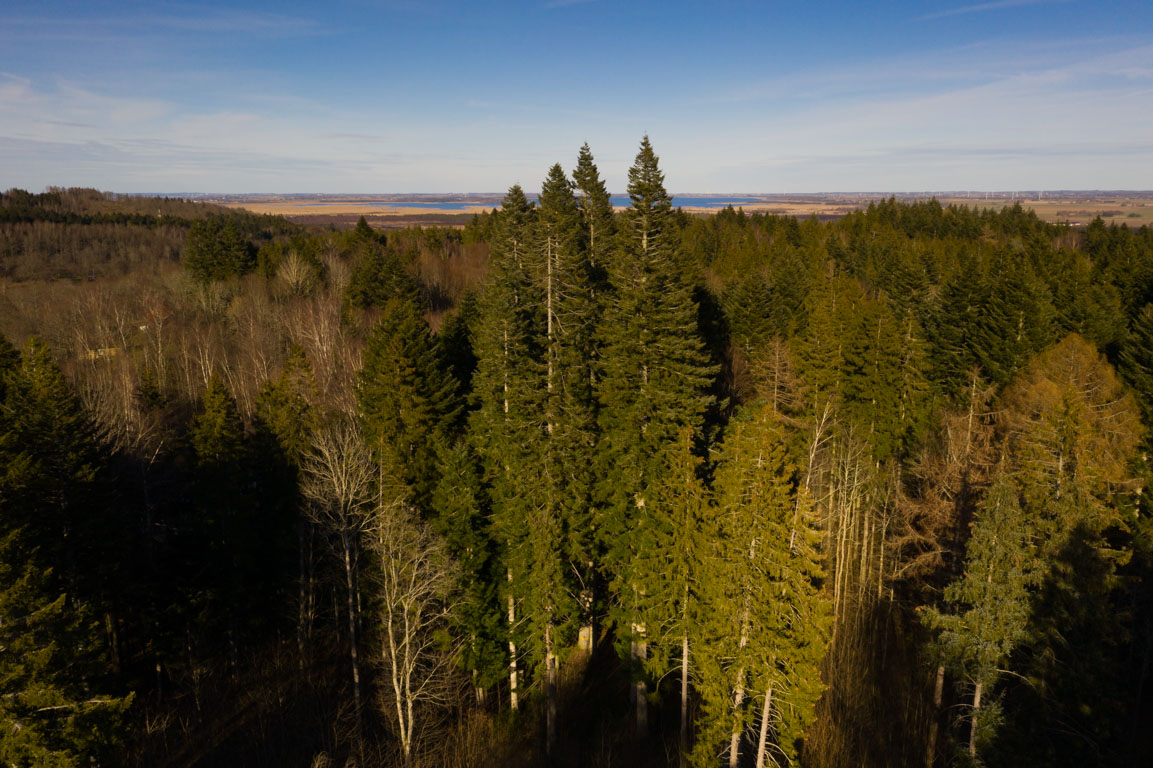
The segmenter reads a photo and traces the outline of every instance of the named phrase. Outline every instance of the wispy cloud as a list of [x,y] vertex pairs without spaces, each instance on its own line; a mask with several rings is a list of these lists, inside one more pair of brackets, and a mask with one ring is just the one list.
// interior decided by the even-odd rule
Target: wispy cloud
[[21,37],[31,36],[50,39],[88,39],[107,40],[113,30],[123,32],[140,28],[152,33],[160,29],[188,33],[231,33],[249,36],[288,36],[317,34],[323,31],[321,25],[314,19],[275,13],[195,6],[171,5],[159,12],[91,17],[12,16],[0,18],[0,26],[18,29]]
[[960,7],[918,17],[917,21],[923,21],[974,13],[1003,10],[1017,7],[1037,5],[1044,5],[1069,2],[1072,0],[996,0],[996,1]]

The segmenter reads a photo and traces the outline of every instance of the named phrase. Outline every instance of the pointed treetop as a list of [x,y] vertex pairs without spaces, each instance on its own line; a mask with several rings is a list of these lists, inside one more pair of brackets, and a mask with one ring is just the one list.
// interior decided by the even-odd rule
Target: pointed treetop
[[573,195],[573,187],[561,165],[557,163],[552,166],[543,184],[540,199],[541,210],[576,212],[576,201]]
[[634,210],[650,210],[656,212],[666,212],[671,210],[671,199],[664,187],[664,174],[659,168],[659,158],[655,153],[647,135],[644,135],[633,165],[628,172],[629,183],[628,190]]
[[579,150],[577,166],[572,174],[576,185],[590,202],[595,202],[602,198],[607,200],[609,196],[604,183],[600,175],[587,141]]
[[507,192],[502,202],[501,213],[507,215],[518,216],[527,214],[532,210],[533,205],[527,198],[522,188],[519,184],[514,184]]

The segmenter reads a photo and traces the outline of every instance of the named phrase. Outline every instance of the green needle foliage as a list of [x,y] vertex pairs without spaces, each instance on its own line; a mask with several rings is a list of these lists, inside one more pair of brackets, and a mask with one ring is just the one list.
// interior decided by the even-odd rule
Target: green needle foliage
[[256,250],[242,234],[231,219],[218,216],[211,216],[194,223],[190,228],[184,245],[183,262],[195,280],[204,285],[249,273],[256,265]]
[[616,602],[612,614],[621,644],[644,641],[635,613],[638,587],[628,576],[631,562],[644,555],[645,542],[638,536],[637,521],[665,476],[667,450],[686,426],[698,432],[712,397],[707,392],[718,370],[710,365],[697,327],[697,307],[688,284],[684,282],[675,240],[671,204],[653,148],[645,136],[630,172],[628,190],[633,206],[623,214],[618,229],[618,249],[610,270],[610,288],[599,331],[601,354],[598,387],[601,440],[599,455],[601,533],[607,555],[607,569],[614,577],[610,587]]
[[20,356],[6,341],[0,342],[0,692],[0,761],[19,768],[85,766],[112,760],[124,735],[131,695],[111,695],[108,649],[99,619],[99,605],[107,564],[100,548],[116,540],[106,535],[109,519],[102,515],[99,476],[102,470],[92,425],[42,343],[31,341]]
[[594,283],[600,285],[606,278],[608,265],[612,257],[614,237],[616,229],[611,198],[597,168],[589,146],[586,142],[579,151],[578,162],[573,174],[576,189],[580,192],[578,202],[582,222],[587,235],[589,263],[594,277]]
[[1030,595],[1039,582],[1041,572],[1035,554],[1033,537],[1027,517],[1018,501],[1017,488],[1007,468],[1002,465],[980,506],[967,546],[963,575],[945,589],[946,611],[929,608],[926,613],[927,624],[936,631],[943,659],[950,670],[965,682],[973,707],[965,709],[964,721],[970,725],[970,756],[977,758],[993,740],[1001,720],[996,688],[1012,653],[1026,639],[1030,610]]
[[426,509],[436,478],[437,443],[447,439],[460,411],[455,380],[440,365],[440,356],[424,318],[412,301],[391,298],[385,304],[379,321],[370,333],[365,348],[362,368],[357,379],[356,394],[366,441],[381,464],[398,467],[404,484],[409,488],[418,507]]
[[754,404],[734,419],[722,445],[715,483],[719,530],[712,569],[703,591],[706,620],[698,648],[698,686],[702,701],[699,738],[692,759],[701,766],[715,764],[718,755],[742,749],[746,729],[766,732],[765,752],[770,761],[789,762],[796,760],[822,688],[818,672],[831,626],[831,604],[822,588],[824,573],[815,547],[820,539],[807,493],[798,483],[798,470],[788,448],[787,431],[779,413],[767,404]]

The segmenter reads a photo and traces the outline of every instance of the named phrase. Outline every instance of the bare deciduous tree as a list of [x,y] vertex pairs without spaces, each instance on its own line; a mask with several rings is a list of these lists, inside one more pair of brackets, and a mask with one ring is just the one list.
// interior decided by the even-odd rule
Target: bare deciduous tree
[[312,520],[323,530],[330,532],[337,545],[344,569],[346,585],[346,605],[358,746],[363,754],[362,695],[357,627],[359,620],[358,573],[362,536],[373,524],[375,465],[358,429],[349,421],[315,432],[310,450],[305,456],[302,465],[302,491],[309,501],[308,512]]
[[383,709],[395,726],[406,766],[412,765],[415,745],[420,735],[421,727],[435,707],[453,703],[458,686],[453,685],[453,648],[449,647],[446,632],[454,604],[457,568],[444,543],[402,503],[395,502],[379,510],[369,534],[370,545],[377,559],[373,572],[380,636],[380,666],[384,675]]

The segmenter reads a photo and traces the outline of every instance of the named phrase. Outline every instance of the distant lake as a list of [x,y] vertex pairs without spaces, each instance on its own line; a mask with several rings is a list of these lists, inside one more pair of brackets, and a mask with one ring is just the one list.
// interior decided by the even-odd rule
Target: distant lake
[[[386,208],[390,209],[411,208],[438,211],[462,211],[477,207],[486,208],[500,208],[500,201],[415,201],[393,200],[384,201],[364,200],[354,201],[313,201],[298,203],[297,206],[308,207],[329,205],[340,206],[352,204],[369,208]],[[686,196],[679,197],[673,196],[672,201],[674,207],[719,208],[729,206],[738,207],[766,202],[763,198],[752,196],[728,196],[706,197]],[[627,195],[610,196],[612,204],[616,207],[630,207],[631,201]],[[533,202],[539,204],[539,200],[532,198]]]
[[310,207],[320,205],[355,205],[359,207],[401,208],[417,208],[448,211],[454,211],[465,210],[476,207],[499,207],[499,203],[448,201],[444,202],[377,201],[358,201],[353,203],[345,202],[314,202],[300,203],[296,205]]
[[[679,197],[673,196],[672,201],[673,207],[682,207],[717,208],[729,206],[737,207],[765,202],[762,198],[751,196],[698,197],[694,196],[688,197]],[[631,205],[631,199],[627,196],[611,196],[612,204],[617,207],[627,207]]]

